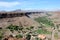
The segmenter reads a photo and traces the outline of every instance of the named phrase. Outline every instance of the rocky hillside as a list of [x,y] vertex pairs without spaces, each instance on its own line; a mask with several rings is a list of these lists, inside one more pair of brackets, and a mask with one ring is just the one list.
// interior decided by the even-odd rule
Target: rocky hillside
[[28,26],[39,26],[39,24],[33,20],[25,16],[21,16],[23,17],[18,17],[10,18],[6,18],[0,19],[0,27],[4,27],[3,28],[11,24],[17,25]]
[[49,13],[52,15],[50,16],[48,17],[50,18],[55,22],[53,23],[60,24],[60,12],[56,11],[58,12],[53,12]]

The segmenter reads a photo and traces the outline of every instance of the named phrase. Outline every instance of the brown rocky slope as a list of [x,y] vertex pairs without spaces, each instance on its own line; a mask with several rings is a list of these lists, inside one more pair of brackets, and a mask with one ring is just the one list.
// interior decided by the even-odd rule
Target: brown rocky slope
[[0,19],[0,27],[4,27],[2,28],[6,27],[11,24],[15,25],[28,26],[39,26],[39,24],[30,18],[29,18],[25,16],[21,16],[23,17],[18,17],[10,18],[6,18]]

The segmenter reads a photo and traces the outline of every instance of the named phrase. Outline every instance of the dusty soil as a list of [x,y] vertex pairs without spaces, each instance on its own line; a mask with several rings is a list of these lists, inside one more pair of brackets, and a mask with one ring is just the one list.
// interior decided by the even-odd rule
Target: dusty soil
[[0,19],[0,27],[4,27],[3,28],[11,24],[15,25],[28,26],[39,26],[39,24],[33,20],[25,16],[21,16],[23,17],[18,17],[10,18],[6,18]]

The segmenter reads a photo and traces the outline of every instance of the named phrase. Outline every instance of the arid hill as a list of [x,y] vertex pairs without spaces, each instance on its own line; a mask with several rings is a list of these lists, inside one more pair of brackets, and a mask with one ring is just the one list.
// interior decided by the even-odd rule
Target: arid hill
[[56,11],[57,12],[52,12],[51,15],[53,15],[49,17],[57,24],[60,24],[60,12]]
[[23,17],[18,17],[10,18],[6,18],[0,19],[0,27],[5,27],[11,24],[17,25],[28,26],[39,26],[39,24],[33,20],[25,16],[21,16]]

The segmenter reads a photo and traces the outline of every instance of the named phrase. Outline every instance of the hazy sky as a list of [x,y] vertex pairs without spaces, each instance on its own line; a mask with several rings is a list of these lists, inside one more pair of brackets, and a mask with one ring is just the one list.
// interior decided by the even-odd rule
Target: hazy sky
[[18,9],[29,10],[34,10],[34,9],[38,10],[42,9],[43,10],[53,10],[60,9],[60,0],[0,0],[0,10],[14,10]]

